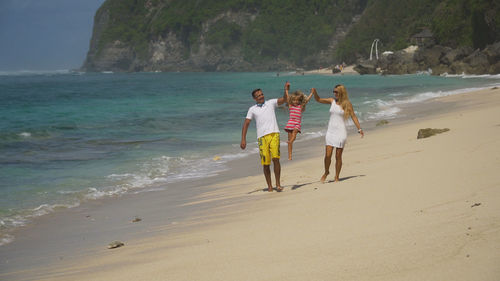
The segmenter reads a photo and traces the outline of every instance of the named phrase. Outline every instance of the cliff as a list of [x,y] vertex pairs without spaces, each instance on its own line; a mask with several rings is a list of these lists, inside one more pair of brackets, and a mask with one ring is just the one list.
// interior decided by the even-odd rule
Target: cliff
[[[204,1],[188,0],[107,0],[96,13],[90,48],[82,69],[86,71],[246,71],[250,70],[259,71],[295,69],[299,67],[311,68],[333,64],[335,46],[347,33],[365,7],[367,0],[319,1],[250,1],[228,0],[223,1],[209,0]],[[338,16],[340,10],[344,15]]]
[[[320,68],[343,62],[353,63],[368,56],[373,38],[380,38],[380,50],[401,50],[412,44],[412,35],[424,28],[430,28],[434,34],[436,42],[452,48],[467,47],[475,49],[481,48],[500,40],[500,3],[484,0],[399,0],[301,0],[288,1],[284,0],[255,0],[251,1],[235,0],[107,0],[95,14],[93,33],[88,54],[82,67],[84,71],[267,71]],[[451,15],[449,20],[444,20],[442,14]],[[456,36],[449,36],[449,31],[454,31]],[[458,43],[451,39],[461,37]],[[460,26],[458,32],[453,24]]]

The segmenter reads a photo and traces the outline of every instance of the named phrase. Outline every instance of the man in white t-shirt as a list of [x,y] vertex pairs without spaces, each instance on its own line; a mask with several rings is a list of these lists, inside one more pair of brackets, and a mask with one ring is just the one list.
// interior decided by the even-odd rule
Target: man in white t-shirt
[[263,93],[261,89],[257,89],[252,92],[252,96],[256,102],[256,105],[250,107],[243,125],[240,148],[245,149],[246,147],[246,136],[251,119],[255,119],[256,125],[260,156],[263,169],[269,192],[273,191],[271,176],[270,165],[272,160],[274,167],[274,171],[276,182],[276,191],[282,191],[283,189],[280,183],[280,175],[281,171],[280,160],[280,146],[279,129],[276,118],[275,108],[285,103],[287,91],[288,91],[290,86],[289,82],[286,82],[285,87],[285,92],[282,98],[272,99],[266,102]]

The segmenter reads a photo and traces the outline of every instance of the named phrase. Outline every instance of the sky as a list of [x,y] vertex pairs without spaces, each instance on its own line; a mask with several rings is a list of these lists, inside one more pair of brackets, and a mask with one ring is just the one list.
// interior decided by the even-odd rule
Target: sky
[[82,66],[89,48],[90,39],[92,34],[93,20],[96,11],[105,0],[0,0],[0,71],[45,70],[57,70],[76,69]]

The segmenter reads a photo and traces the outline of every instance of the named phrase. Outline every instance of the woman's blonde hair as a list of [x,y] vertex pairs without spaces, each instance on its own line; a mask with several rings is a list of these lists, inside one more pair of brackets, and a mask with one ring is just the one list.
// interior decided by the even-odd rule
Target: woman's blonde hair
[[353,113],[353,110],[352,105],[348,97],[348,94],[346,89],[343,85],[339,84],[334,87],[334,91],[338,91],[338,99],[337,101],[344,111],[344,119],[348,119]]

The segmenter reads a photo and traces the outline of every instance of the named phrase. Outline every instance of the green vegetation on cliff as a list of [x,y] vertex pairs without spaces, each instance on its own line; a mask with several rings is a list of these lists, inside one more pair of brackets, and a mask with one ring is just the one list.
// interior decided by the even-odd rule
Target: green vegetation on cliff
[[225,48],[237,45],[242,48],[246,60],[256,62],[271,59],[282,58],[300,65],[304,64],[307,57],[316,54],[327,47],[337,26],[350,23],[354,15],[361,13],[366,5],[367,0],[255,0],[251,1],[237,0],[207,0],[203,1],[195,0],[107,0],[103,5],[100,12],[109,11],[109,17],[108,24],[101,36],[99,44],[100,48],[118,40],[130,45],[139,56],[146,55],[148,41],[171,32],[175,34],[187,48],[196,50],[202,30],[202,24],[227,11],[254,14],[256,19],[243,26],[221,20],[217,21],[210,29],[207,35],[207,43]]
[[327,48],[338,26],[351,23],[353,17],[364,9],[367,1],[328,1],[324,0],[300,1],[274,0],[276,1],[261,1],[259,9],[259,15],[255,21],[250,24],[243,34],[243,45],[245,57],[249,61],[266,60],[272,58],[278,58],[291,61],[301,66],[316,65],[321,62],[307,61],[319,52]]
[[413,43],[411,37],[425,28],[430,30],[434,35],[436,43],[450,47],[467,46],[478,48],[482,48],[500,39],[500,2],[487,0],[371,0],[368,4],[361,19],[346,37],[337,50],[337,57],[353,63],[359,56],[368,57],[372,41],[376,38],[380,39],[382,48],[386,50],[399,50]]
[[107,13],[106,19],[107,23],[98,42],[98,51],[104,48],[107,44],[112,43],[118,40],[133,47],[138,56],[146,56],[148,43],[149,33],[147,10],[144,4],[145,1],[129,0],[108,0],[97,10],[96,18],[103,17],[102,13]]
[[461,46],[470,46],[476,48],[483,48],[487,45],[500,40],[500,1],[484,0],[448,0],[440,3],[433,14],[432,25],[432,29],[439,43],[445,45],[454,47]]
[[[224,51],[233,48],[239,48],[245,60],[252,64],[272,60],[283,60],[305,68],[323,65],[318,54],[332,46],[332,41],[340,26],[344,29],[353,22],[354,15],[362,15],[336,47],[335,52],[330,49],[330,61],[354,63],[359,57],[368,57],[371,44],[376,37],[380,40],[379,49],[395,51],[404,48],[413,43],[412,36],[425,28],[433,32],[437,43],[451,47],[464,46],[479,48],[500,40],[500,2],[489,0],[107,0],[99,10],[96,19],[101,18],[102,28],[99,36],[96,53],[110,45],[119,42],[132,48],[137,58],[146,60],[150,55],[150,42],[173,33],[184,46],[186,59],[200,47],[200,38],[204,38],[204,43]],[[248,21],[232,18],[223,14],[248,15]]]

